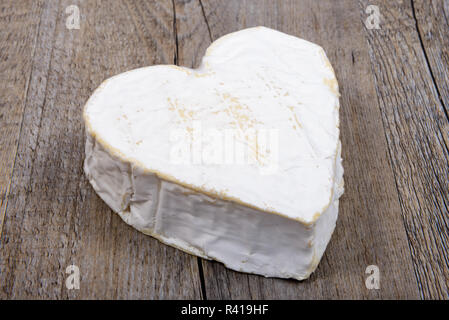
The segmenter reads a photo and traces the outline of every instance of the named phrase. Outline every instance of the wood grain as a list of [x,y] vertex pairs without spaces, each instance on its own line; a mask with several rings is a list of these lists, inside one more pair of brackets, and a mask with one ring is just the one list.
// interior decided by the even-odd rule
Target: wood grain
[[362,17],[368,4],[378,4],[382,17],[380,30],[364,30],[369,44],[372,69],[376,83],[377,93],[396,182],[399,193],[403,218],[407,232],[421,296],[425,298],[449,298],[449,292],[449,211],[449,172],[448,168],[449,158],[447,139],[449,131],[449,123],[432,78],[432,72],[426,60],[416,27],[412,4],[408,1],[360,1]]
[[[449,121],[449,28],[449,0],[414,0],[412,8],[420,40],[423,45],[423,52],[430,67],[430,72],[436,86],[441,102],[445,109],[446,115]],[[446,132],[445,139],[446,145],[449,145],[449,132]]]
[[[130,228],[100,200],[84,177],[82,168],[84,156],[84,127],[81,116],[83,104],[95,88],[107,77],[139,66],[174,61],[175,46],[173,28],[173,9],[171,1],[112,1],[46,1],[43,10],[43,21],[40,26],[31,79],[26,101],[24,121],[1,242],[0,261],[0,298],[107,298],[202,298],[197,259],[165,245]],[[81,13],[81,30],[68,30],[65,26],[65,7],[74,4],[78,5]],[[66,267],[73,264],[81,269],[81,290],[67,290],[65,286]]]
[[[369,57],[357,5],[352,1],[242,1],[201,1],[213,39],[230,32],[252,26],[263,25],[316,42],[324,47],[336,71],[341,91],[341,128],[346,190],[340,204],[340,215],[335,233],[317,270],[309,280],[301,282],[264,278],[259,276],[243,274],[226,269],[221,264],[207,261],[203,262],[207,298],[253,299],[276,298],[290,299],[331,298],[418,298],[418,292],[396,188],[392,170],[388,158],[388,152],[373,80],[369,64]],[[382,274],[382,290],[368,290],[365,286],[365,268],[372,264],[378,265]],[[203,26],[201,32],[190,32],[193,39],[205,37],[206,33]],[[180,61],[198,61],[198,58],[185,56]]]
[[12,173],[17,152],[17,146],[22,124],[25,99],[28,90],[32,66],[32,61],[36,45],[37,32],[41,17],[42,2],[29,0],[18,3],[14,1],[1,1],[0,6],[0,26],[9,26],[0,28],[0,154],[0,235],[2,229],[7,203]]

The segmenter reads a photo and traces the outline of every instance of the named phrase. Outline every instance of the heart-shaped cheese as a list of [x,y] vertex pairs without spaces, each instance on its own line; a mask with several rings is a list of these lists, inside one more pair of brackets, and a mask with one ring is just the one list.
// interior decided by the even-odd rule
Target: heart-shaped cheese
[[264,27],[256,27],[229,34],[215,41],[208,49],[198,70],[169,65],[152,66],[126,72],[106,80],[94,93],[85,106],[84,113],[87,135],[85,169],[88,179],[101,198],[130,225],[171,245],[196,255],[220,261],[231,269],[269,276],[302,279],[307,278],[316,267],[333,232],[338,212],[338,200],[343,190],[339,135],[339,98],[337,82],[332,68],[322,48],[310,42]]

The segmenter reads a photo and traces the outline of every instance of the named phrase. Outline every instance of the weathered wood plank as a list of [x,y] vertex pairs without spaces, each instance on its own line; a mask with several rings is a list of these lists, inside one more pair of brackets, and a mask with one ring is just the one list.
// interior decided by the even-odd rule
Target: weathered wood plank
[[198,0],[192,0],[188,1],[180,0],[175,0],[177,33],[178,53],[178,65],[189,67],[197,67],[201,62],[201,60],[207,48],[210,44],[211,40],[207,25],[203,16],[202,9]]
[[[219,263],[204,261],[203,265],[207,298],[215,299],[228,298],[234,299],[281,298],[287,299],[304,298],[415,298],[419,296],[396,188],[392,170],[389,162],[387,146],[370,66],[368,51],[357,6],[354,1],[209,1],[203,0],[199,3],[195,1],[177,1],[177,12],[189,12],[189,19],[177,16],[178,34],[183,34],[183,41],[179,42],[179,60],[183,66],[197,65],[204,50],[209,31],[213,40],[222,35],[250,26],[264,25],[316,42],[324,47],[335,69],[340,83],[341,99],[341,133],[342,137],[346,192],[341,200],[340,215],[335,233],[317,270],[310,279],[302,282],[266,278],[236,272],[226,269]],[[378,265],[381,272],[381,290],[368,290],[365,286],[365,268],[372,264]],[[207,20],[202,23],[199,19],[203,7]],[[201,44],[199,48],[191,51],[188,43]]]
[[[196,258],[169,247],[129,227],[102,202],[90,186],[83,173],[84,145],[84,127],[81,114],[84,103],[95,88],[107,77],[136,67],[159,63],[173,63],[175,50],[173,26],[173,7],[171,1],[64,1],[45,1],[44,13],[45,19],[39,32],[32,76],[26,102],[24,122],[1,241],[0,260],[0,297],[9,298],[201,298],[201,289]],[[73,264],[80,268],[81,282],[80,290],[67,290],[65,286],[66,267]],[[65,8],[71,4],[78,5],[81,15],[81,29],[67,30]]]
[[[430,72],[417,31],[411,1],[376,1],[382,16],[379,30],[365,30],[368,42],[375,81],[392,164],[400,197],[403,217],[409,240],[420,291],[423,298],[449,298],[449,172],[448,168],[449,160],[448,144],[449,124]],[[365,9],[368,4],[375,4],[371,1],[360,1],[362,17],[366,17]],[[438,82],[444,91],[447,82]],[[426,0],[426,6],[431,4]]]
[[[441,102],[445,108],[446,116],[449,114],[449,0],[412,0],[413,7],[412,8],[417,24],[418,29],[426,57],[430,66],[432,78],[434,78],[437,89],[441,99]],[[449,145],[449,133],[445,133],[446,145]]]
[[19,3],[13,0],[0,2],[0,138],[0,235],[2,229],[13,168],[17,152],[17,147],[23,116],[24,108],[32,67],[32,58],[34,53],[41,15],[42,1],[23,1]]

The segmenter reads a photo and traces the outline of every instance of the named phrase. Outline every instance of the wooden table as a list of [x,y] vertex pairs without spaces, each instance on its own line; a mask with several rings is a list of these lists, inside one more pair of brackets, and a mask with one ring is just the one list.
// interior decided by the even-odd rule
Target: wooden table
[[[236,299],[395,298],[408,299],[449,298],[449,0],[360,0],[276,0],[220,0],[103,1],[85,0],[35,1],[1,0],[0,8],[0,298],[32,298],[83,299],[94,298],[179,299]],[[81,113],[87,98],[104,79],[129,69],[156,64],[176,64],[189,67],[197,67],[205,50],[213,40],[230,32],[256,25],[264,25],[317,43],[324,47],[336,71],[341,93],[341,125],[346,191],[341,199],[339,221],[328,248],[316,272],[307,281],[273,279],[230,271],[219,263],[203,260],[162,244],[128,226],[96,195],[83,174],[85,133]],[[380,273],[380,289],[367,289],[365,282],[367,265],[377,265]],[[66,288],[66,267],[75,264],[80,270],[80,290]],[[76,5],[80,14],[79,29],[72,29],[74,9],[69,5]],[[375,8],[368,5],[379,6],[380,22],[376,29]]]

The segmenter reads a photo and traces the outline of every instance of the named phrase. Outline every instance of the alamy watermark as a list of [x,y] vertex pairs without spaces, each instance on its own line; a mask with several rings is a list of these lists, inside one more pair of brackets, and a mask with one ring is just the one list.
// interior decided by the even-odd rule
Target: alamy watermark
[[78,6],[76,5],[71,5],[67,7],[66,6],[65,13],[69,15],[66,20],[66,28],[70,30],[73,29],[80,29],[80,11]]
[[369,15],[365,20],[365,24],[366,28],[370,30],[375,29],[380,29],[380,16],[381,18],[379,7],[375,5],[370,5],[366,7],[365,12],[365,13]]
[[380,289],[380,271],[378,266],[376,265],[370,265],[366,267],[365,273],[370,275],[366,278],[365,283],[366,288],[370,290],[375,289]]
[[279,129],[261,129],[249,128],[245,130],[230,128],[220,129],[208,127],[204,127],[200,121],[194,121],[190,127],[180,128],[176,128],[170,131],[169,137],[171,145],[169,157],[170,163],[177,165],[252,165],[256,166],[261,174],[265,175],[274,174],[278,170],[279,158]]
[[80,288],[80,270],[78,266],[74,265],[69,265],[66,269],[66,274],[70,274],[69,275],[66,279],[65,285],[66,284],[66,289],[72,290],[74,289],[79,290]]

